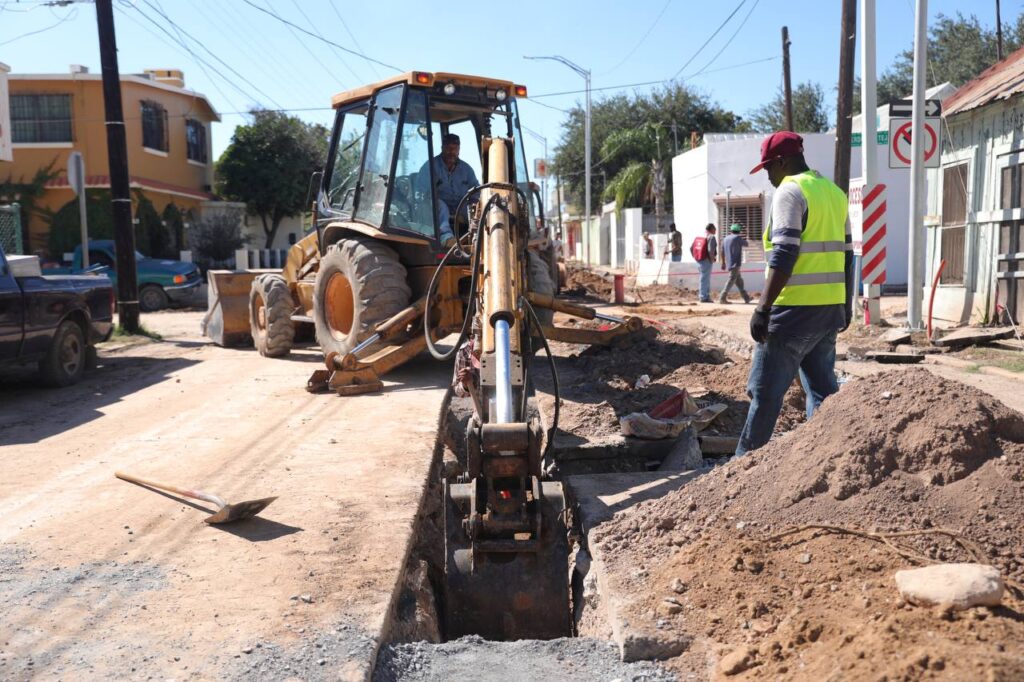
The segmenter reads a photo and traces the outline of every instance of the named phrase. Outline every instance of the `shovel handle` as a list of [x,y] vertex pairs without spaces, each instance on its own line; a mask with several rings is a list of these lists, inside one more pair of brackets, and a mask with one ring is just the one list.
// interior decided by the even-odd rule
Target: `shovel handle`
[[203,492],[204,491],[186,489],[137,477],[117,470],[114,475],[119,479],[134,483],[175,493],[191,498],[206,501],[215,504],[219,507],[225,506],[226,502],[217,496]]

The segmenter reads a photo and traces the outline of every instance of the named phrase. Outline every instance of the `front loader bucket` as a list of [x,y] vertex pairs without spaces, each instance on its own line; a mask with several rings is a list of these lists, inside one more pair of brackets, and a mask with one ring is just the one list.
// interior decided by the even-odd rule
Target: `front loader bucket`
[[490,640],[547,639],[572,636],[569,591],[569,544],[566,520],[566,501],[561,482],[542,482],[542,522],[541,539],[533,551],[511,552],[482,551],[467,537],[462,523],[465,513],[458,500],[465,499],[468,494],[463,488],[472,484],[445,483],[445,589],[444,596],[445,632],[449,640],[473,633]]
[[252,344],[249,315],[249,300],[252,283],[257,275],[270,272],[275,273],[280,271],[271,269],[256,269],[242,271],[220,270],[208,270],[208,310],[202,321],[202,333],[221,347],[230,347]]

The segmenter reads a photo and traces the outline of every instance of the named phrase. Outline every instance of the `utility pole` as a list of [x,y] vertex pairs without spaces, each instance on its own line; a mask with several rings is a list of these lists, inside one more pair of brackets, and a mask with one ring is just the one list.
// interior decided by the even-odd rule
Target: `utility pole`
[[791,82],[789,48],[790,44],[788,30],[788,26],[783,26],[781,30],[782,38],[783,66],[784,93],[785,113],[785,122],[786,130],[793,132],[794,130]]
[[[875,0],[862,0],[861,33],[861,113],[862,119],[861,176],[863,183],[863,192],[869,192],[878,182],[877,144],[876,47],[875,25],[876,21]],[[864,284],[864,293],[868,306],[870,320],[874,323],[881,319],[880,302],[881,286]],[[855,257],[856,261],[853,300],[854,315],[857,315],[860,280],[860,268],[864,254]]]
[[135,334],[139,328],[139,312],[134,234],[132,221],[126,141],[120,85],[114,22],[111,0],[95,0],[100,51],[107,137],[113,225],[115,240],[118,298],[118,315],[121,326],[129,333]]
[[1003,59],[1003,40],[1001,23],[1000,0],[996,0],[996,25],[997,47],[997,60],[1000,61]]
[[908,248],[908,327],[912,330],[922,329],[922,305],[923,289],[924,239],[923,217],[925,212],[925,192],[924,145],[927,140],[924,130],[924,116],[927,58],[927,0],[916,0],[913,76],[911,139],[911,171]]
[[854,61],[856,42],[856,0],[843,0],[842,8],[839,86],[837,108],[837,132],[835,162],[833,180],[844,192],[849,193],[851,146],[852,104],[854,73]]

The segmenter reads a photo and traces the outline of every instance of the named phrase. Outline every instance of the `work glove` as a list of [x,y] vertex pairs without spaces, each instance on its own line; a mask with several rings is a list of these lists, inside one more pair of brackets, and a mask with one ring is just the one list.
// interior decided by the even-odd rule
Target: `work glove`
[[770,309],[767,310],[757,307],[752,315],[750,323],[750,331],[752,339],[758,343],[762,343],[767,340],[770,317]]

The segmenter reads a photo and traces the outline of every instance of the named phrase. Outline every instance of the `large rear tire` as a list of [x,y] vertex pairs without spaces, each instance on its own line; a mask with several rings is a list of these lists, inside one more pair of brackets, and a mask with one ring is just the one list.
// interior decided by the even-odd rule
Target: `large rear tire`
[[77,383],[82,377],[87,361],[87,346],[82,328],[74,321],[66,320],[57,327],[46,356],[39,364],[40,373],[44,384],[51,387],[64,387]]
[[253,280],[250,293],[249,315],[251,332],[254,344],[260,354],[266,357],[282,357],[288,355],[293,345],[295,328],[290,318],[295,307],[288,284],[279,274],[260,274]]
[[409,305],[412,293],[407,281],[407,272],[395,251],[385,244],[365,236],[350,236],[330,246],[321,259],[314,288],[313,307],[316,337],[325,356],[335,353],[342,357],[371,335],[376,325],[388,319]]

